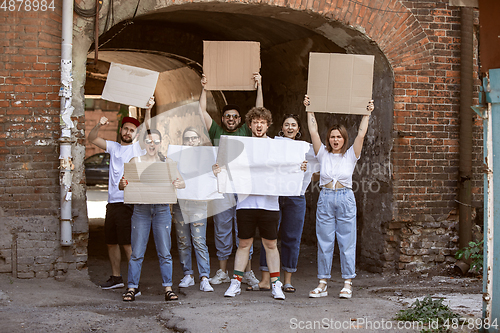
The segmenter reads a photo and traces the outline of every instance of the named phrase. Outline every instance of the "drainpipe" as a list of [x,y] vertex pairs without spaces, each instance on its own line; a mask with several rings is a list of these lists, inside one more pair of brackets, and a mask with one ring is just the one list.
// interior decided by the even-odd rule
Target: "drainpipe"
[[[471,183],[472,173],[472,125],[473,125],[471,108],[472,104],[473,78],[473,8],[469,7],[461,7],[461,79],[460,102],[460,126],[459,167],[459,189],[458,193],[459,209],[459,248],[462,249],[467,246],[472,239],[472,223],[471,219],[472,203],[472,187]],[[462,273],[467,273],[469,266],[467,263],[466,270]]]
[[63,0],[62,9],[62,32],[61,55],[61,85],[59,95],[61,97],[60,110],[61,136],[59,140],[60,144],[60,175],[61,197],[60,206],[61,214],[60,218],[61,224],[61,246],[68,246],[72,245],[72,194],[71,188],[72,182],[72,171],[74,168],[72,161],[71,151],[72,145],[75,141],[72,135],[72,129],[74,125],[71,118],[74,109],[72,105],[72,46],[73,24],[73,0]]

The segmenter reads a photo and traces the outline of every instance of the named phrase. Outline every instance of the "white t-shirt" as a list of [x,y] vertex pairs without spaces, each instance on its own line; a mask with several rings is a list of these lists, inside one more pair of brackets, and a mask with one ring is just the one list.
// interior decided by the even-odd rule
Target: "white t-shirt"
[[272,211],[280,211],[279,207],[278,196],[264,195],[246,195],[238,194],[238,201],[236,209],[262,209]]
[[133,157],[141,156],[146,154],[146,150],[141,149],[139,142],[136,142],[131,145],[126,145],[124,146],[114,141],[106,141],[106,153],[110,154],[109,176],[108,187],[108,202],[111,203],[124,202],[124,192],[118,189],[119,182],[123,175],[124,171],[124,163],[128,163]]
[[338,182],[345,187],[352,188],[352,175],[359,156],[357,159],[352,145],[343,155],[339,153],[336,154],[327,152],[325,145],[321,145],[321,146],[316,157],[320,163],[320,186],[323,186],[333,181],[333,187]]

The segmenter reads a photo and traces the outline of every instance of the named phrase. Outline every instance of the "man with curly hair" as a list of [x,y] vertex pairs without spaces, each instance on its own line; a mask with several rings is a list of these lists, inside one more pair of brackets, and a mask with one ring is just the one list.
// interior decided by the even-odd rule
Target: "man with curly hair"
[[[240,294],[243,275],[257,227],[261,237],[262,243],[266,251],[266,257],[270,274],[272,286],[272,294],[275,299],[285,299],[280,278],[280,256],[277,247],[278,226],[280,214],[279,209],[278,196],[266,195],[249,195],[236,203],[239,245],[235,257],[233,276],[231,283],[224,296],[229,297],[233,297]],[[270,111],[263,107],[253,107],[246,115],[246,123],[252,132],[252,137],[268,139],[267,135],[267,131],[272,122],[272,116]]]

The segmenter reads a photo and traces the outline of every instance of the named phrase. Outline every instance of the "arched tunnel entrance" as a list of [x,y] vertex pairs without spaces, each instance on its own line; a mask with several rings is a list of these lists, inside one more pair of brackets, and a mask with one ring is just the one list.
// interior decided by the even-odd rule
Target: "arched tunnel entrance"
[[[170,6],[139,15],[114,25],[99,37],[99,61],[116,62],[172,73],[171,79],[162,86],[167,92],[161,104],[169,107],[198,99],[201,88],[200,77],[202,73],[203,40],[252,41],[260,42],[264,106],[272,112],[274,122],[267,133],[272,137],[277,135],[284,114],[294,113],[300,116],[303,126],[308,123],[302,102],[307,86],[309,52],[368,54],[375,56],[373,91],[376,109],[372,116],[362,155],[353,176],[353,182],[358,208],[358,264],[360,268],[379,273],[386,267],[395,265],[386,261],[388,249],[384,239],[386,226],[392,219],[392,179],[391,157],[393,127],[394,77],[390,63],[377,45],[360,31],[314,13],[264,5],[220,3],[192,3]],[[221,122],[218,111],[226,102],[240,105],[244,113],[255,104],[255,92],[225,92],[213,92],[214,99],[209,110],[215,120]],[[343,123],[348,128],[351,145],[356,135],[361,116],[317,114],[321,138],[325,137],[327,129],[334,123]],[[311,244],[315,244],[315,212],[319,190],[318,183],[312,183],[307,193],[307,213],[302,241]],[[95,79],[90,59],[88,61],[85,94],[99,95],[104,82]],[[303,139],[310,142],[307,128],[302,128]],[[93,45],[88,51],[89,59],[93,57]]]

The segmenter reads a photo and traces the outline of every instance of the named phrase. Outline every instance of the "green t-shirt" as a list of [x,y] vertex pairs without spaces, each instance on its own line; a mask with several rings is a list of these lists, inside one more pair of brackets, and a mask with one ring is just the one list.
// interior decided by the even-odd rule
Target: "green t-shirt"
[[225,130],[220,126],[212,119],[212,123],[208,133],[211,141],[214,146],[218,146],[219,144],[220,136],[223,135],[247,136],[252,136],[252,132],[251,131],[246,124],[247,123],[244,124],[235,131],[233,132],[228,132]]

